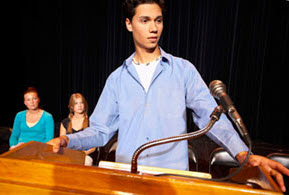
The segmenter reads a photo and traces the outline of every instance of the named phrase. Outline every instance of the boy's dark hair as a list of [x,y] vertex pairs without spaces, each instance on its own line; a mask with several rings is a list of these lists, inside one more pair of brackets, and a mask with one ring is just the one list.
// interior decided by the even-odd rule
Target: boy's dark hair
[[123,5],[124,14],[125,18],[127,18],[131,21],[133,17],[135,14],[135,10],[138,5],[145,4],[150,4],[155,3],[160,6],[160,7],[163,13],[164,12],[165,6],[165,1],[163,0],[124,0]]

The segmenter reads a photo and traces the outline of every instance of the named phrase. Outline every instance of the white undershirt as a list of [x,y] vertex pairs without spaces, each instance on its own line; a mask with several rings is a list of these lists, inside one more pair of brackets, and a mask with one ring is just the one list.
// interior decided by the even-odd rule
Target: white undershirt
[[147,63],[143,64],[136,64],[133,60],[133,64],[136,69],[137,72],[140,79],[141,83],[145,90],[147,92],[151,83],[152,78],[157,65],[159,64],[160,58],[158,58],[158,59],[148,64]]
[[39,121],[31,123],[26,121],[28,127],[31,127],[37,124],[38,122]]

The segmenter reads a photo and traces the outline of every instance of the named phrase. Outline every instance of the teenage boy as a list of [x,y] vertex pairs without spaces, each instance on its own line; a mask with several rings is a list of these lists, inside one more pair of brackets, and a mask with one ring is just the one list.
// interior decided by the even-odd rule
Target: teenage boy
[[[157,45],[163,29],[163,17],[162,10],[164,6],[164,0],[128,0],[124,2],[125,20],[127,30],[132,33],[135,47],[135,52],[117,69],[109,76],[93,113],[90,118],[90,127],[79,133],[59,137],[47,142],[53,145],[55,152],[61,147],[68,147],[74,149],[83,150],[104,145],[118,129],[118,145],[116,153],[116,162],[130,163],[133,154],[137,148],[143,144],[152,140],[173,136],[186,133],[186,107],[192,109],[194,121],[199,128],[203,128],[209,120],[211,113],[217,105],[200,75],[194,66],[188,61],[171,55],[165,52]],[[159,167],[188,170],[188,161],[187,140],[153,147],[142,152],[138,160],[138,164]],[[207,134],[210,138],[223,147],[240,162],[244,160],[248,149],[233,128],[227,117],[223,114],[221,118]],[[263,165],[276,179],[283,191],[285,190],[283,179],[279,171],[289,176],[289,171],[279,163],[257,155],[251,155],[248,164],[252,166]]]

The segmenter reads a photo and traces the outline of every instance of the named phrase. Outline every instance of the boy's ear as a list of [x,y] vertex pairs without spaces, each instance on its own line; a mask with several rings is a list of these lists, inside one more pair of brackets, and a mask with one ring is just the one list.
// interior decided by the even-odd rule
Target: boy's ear
[[129,32],[132,32],[132,26],[131,21],[127,18],[126,17],[125,24],[126,22],[126,27]]

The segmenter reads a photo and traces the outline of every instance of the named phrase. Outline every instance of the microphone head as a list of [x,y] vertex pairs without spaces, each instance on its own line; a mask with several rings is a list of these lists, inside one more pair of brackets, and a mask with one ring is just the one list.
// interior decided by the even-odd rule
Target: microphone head
[[209,87],[211,95],[218,99],[220,99],[221,95],[224,93],[226,93],[226,88],[225,84],[221,81],[219,80],[216,80],[212,81],[209,85]]

